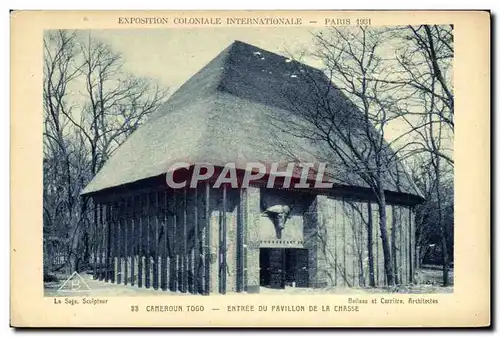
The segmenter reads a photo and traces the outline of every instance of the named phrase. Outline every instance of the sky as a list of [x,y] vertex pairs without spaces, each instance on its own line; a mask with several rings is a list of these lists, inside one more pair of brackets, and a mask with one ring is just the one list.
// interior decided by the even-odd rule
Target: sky
[[[183,28],[132,30],[108,30],[92,31],[92,35],[108,44],[116,51],[122,54],[128,71],[140,76],[146,76],[158,80],[160,84],[175,90],[236,39],[279,54],[283,54],[287,51],[298,52],[306,48],[311,48],[313,44],[311,27],[263,28],[225,28],[219,27],[209,28],[205,27],[188,29]],[[320,66],[309,59],[311,65]]]

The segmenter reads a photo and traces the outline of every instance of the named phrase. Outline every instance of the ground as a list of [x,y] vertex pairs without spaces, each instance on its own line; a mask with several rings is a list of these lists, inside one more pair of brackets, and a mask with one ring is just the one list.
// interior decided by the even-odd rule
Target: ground
[[[310,288],[296,288],[288,287],[283,290],[272,289],[261,287],[260,294],[321,294],[327,293],[338,294],[357,294],[380,293],[453,293],[453,286],[447,287],[442,287],[442,271],[435,266],[425,266],[417,271],[417,279],[420,284],[387,288],[339,288],[341,287],[316,289]],[[152,288],[148,289],[135,286],[127,286],[120,284],[107,283],[103,281],[92,280],[92,274],[81,273],[82,278],[90,290],[83,290],[87,288],[84,284],[80,282],[80,291],[75,292],[69,291],[58,291],[69,276],[57,275],[57,281],[48,282],[44,282],[45,296],[137,296],[180,295],[184,296],[189,295],[178,292],[162,291],[157,291]],[[453,268],[450,271],[450,280],[453,281]]]

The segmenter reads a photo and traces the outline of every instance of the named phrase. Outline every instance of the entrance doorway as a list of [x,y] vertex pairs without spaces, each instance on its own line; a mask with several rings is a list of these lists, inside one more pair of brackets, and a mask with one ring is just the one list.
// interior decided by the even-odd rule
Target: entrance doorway
[[260,285],[266,287],[277,289],[283,289],[287,286],[304,287],[308,287],[308,281],[309,277],[308,270],[308,250],[296,248],[260,248]]

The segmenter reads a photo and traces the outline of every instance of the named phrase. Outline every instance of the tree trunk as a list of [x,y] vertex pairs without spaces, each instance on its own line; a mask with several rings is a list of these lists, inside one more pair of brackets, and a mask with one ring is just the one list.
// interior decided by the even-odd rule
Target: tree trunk
[[392,211],[392,219],[391,238],[391,242],[392,242],[391,246],[392,252],[391,250],[393,261],[393,265],[395,278],[395,282],[396,284],[400,284],[400,280],[398,270],[397,258],[396,231],[396,226],[401,224],[396,223],[396,217],[395,206],[391,207]]
[[438,219],[438,224],[440,227],[442,253],[443,263],[443,286],[449,286],[448,256],[447,247],[447,235],[445,227],[442,220],[442,214],[441,191],[440,168],[440,160],[437,156],[434,162],[434,167],[436,178],[436,193],[437,197]]
[[443,286],[449,286],[449,269],[448,256],[446,238],[444,231],[443,230],[441,236],[441,240],[443,259]]
[[379,209],[380,235],[382,242],[383,251],[384,257],[384,269],[386,276],[388,286],[395,286],[395,281],[393,263],[391,255],[390,246],[387,233],[386,220],[386,204],[385,195],[383,189],[381,185],[379,185],[379,191],[378,201]]
[[373,248],[373,224],[372,211],[371,202],[368,202],[368,235],[367,239],[368,243],[368,252],[369,274],[369,286],[371,287],[375,287],[374,263]]
[[83,261],[86,268],[90,263],[90,242],[89,235],[87,229],[85,229],[83,240],[84,250]]

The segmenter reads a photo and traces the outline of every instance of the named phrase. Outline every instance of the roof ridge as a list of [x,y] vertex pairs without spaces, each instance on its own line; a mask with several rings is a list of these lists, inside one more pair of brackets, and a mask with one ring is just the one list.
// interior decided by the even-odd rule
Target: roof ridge
[[[172,94],[154,115],[150,117],[150,120],[155,120],[169,113],[169,107],[173,107],[187,94],[186,89],[187,88],[193,87],[193,83],[198,81],[208,73],[215,72],[217,63],[219,62],[223,65],[225,64],[227,59],[231,56],[231,51],[234,47],[234,42],[225,48],[191,76],[176,90]],[[206,90],[206,94],[209,94],[215,90],[217,90],[224,77],[224,68],[222,72],[214,74],[217,84],[211,88],[207,86],[207,89],[214,89],[212,90]],[[188,100],[187,104],[189,104]]]

